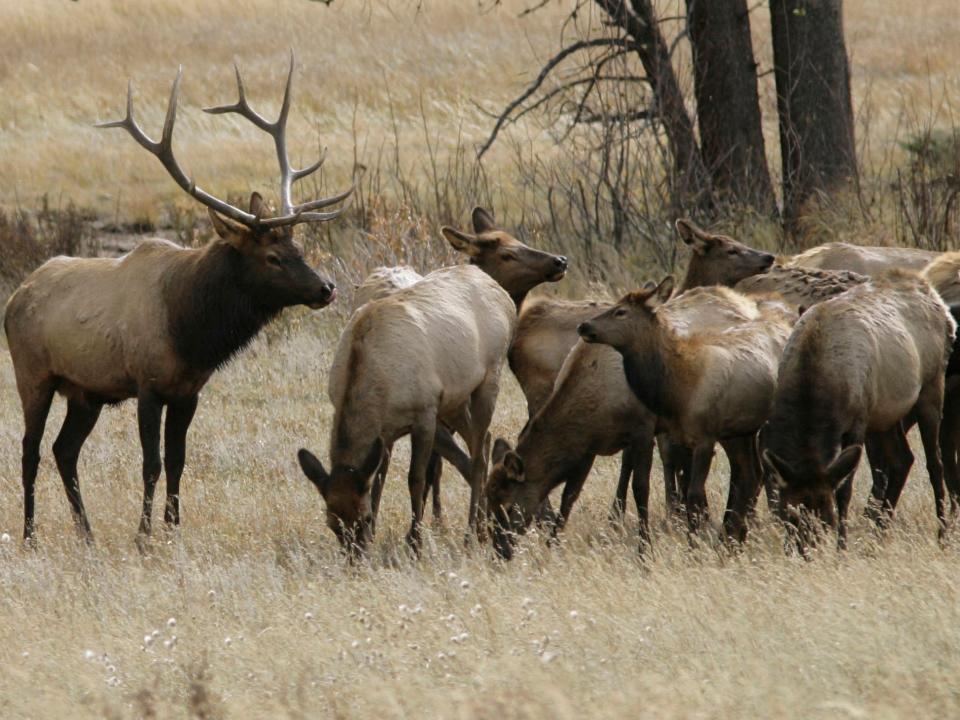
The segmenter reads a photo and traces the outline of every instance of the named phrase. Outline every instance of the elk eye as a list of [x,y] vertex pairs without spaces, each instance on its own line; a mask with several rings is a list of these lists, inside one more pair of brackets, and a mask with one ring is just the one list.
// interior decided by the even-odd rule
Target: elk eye
[[621,318],[626,316],[627,313],[625,309],[621,308],[614,310],[613,316],[617,318]]
[[500,255],[500,257],[503,261],[512,261],[516,260],[516,257],[511,253],[504,253]]
[[737,255],[738,253],[739,252],[735,249],[730,249],[732,250],[728,250],[728,255]]
[[281,261],[279,257],[275,255],[267,255],[267,263],[273,267],[278,268],[282,265]]

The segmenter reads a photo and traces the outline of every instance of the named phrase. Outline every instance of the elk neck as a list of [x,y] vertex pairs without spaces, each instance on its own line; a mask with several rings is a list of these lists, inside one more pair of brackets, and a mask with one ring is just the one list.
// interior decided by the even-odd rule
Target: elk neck
[[666,418],[676,418],[678,393],[685,393],[687,389],[675,382],[678,377],[686,376],[685,360],[678,341],[669,330],[656,323],[652,323],[646,331],[638,334],[627,347],[621,349],[627,381],[637,398],[651,411]]
[[192,251],[168,273],[163,290],[163,296],[167,307],[169,329],[176,353],[184,362],[198,370],[212,370],[225,364],[251,341],[264,325],[276,316],[282,308],[269,305],[258,299],[252,289],[244,286],[241,254],[226,242],[214,241],[204,248]]

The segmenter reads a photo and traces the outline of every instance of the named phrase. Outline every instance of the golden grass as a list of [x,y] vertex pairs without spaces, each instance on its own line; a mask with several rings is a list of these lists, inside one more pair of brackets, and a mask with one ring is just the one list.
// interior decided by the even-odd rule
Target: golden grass
[[[412,561],[404,549],[408,502],[403,472],[408,448],[401,442],[385,493],[381,527],[369,566],[347,567],[322,519],[321,500],[296,467],[295,450],[303,443],[326,456],[330,409],[323,392],[337,323],[305,312],[299,331],[269,344],[262,338],[205,389],[191,435],[183,491],[185,525],[173,539],[159,534],[148,557],[138,555],[133,540],[140,505],[139,454],[133,404],[106,411],[81,456],[81,481],[98,543],[90,549],[77,542],[49,449],[64,408],[57,401],[44,445],[38,488],[39,549],[20,548],[21,500],[18,480],[20,416],[8,357],[0,357],[0,530],[0,600],[0,717],[460,717],[464,718],[699,717],[845,718],[948,717],[960,712],[960,589],[956,547],[937,548],[929,488],[921,470],[908,483],[895,530],[879,541],[860,516],[868,479],[860,471],[851,551],[841,556],[828,547],[811,563],[784,556],[780,530],[766,517],[740,557],[689,550],[682,535],[664,533],[659,469],[653,480],[655,550],[645,564],[636,555],[633,518],[625,535],[608,529],[605,519],[617,474],[613,459],[599,461],[558,549],[527,537],[513,563],[503,565],[485,548],[464,549],[466,485],[447,470],[444,489],[446,528],[430,532],[423,559]],[[499,403],[494,432],[514,438],[523,421],[524,404],[511,376]],[[721,454],[710,483],[712,508],[721,507],[728,473]]]
[[[404,174],[426,180],[427,137],[441,159],[462,144],[472,149],[484,139],[493,124],[473,103],[497,110],[531,81],[542,62],[558,48],[560,23],[571,3],[561,0],[524,19],[517,18],[526,0],[472,3],[371,0],[331,3],[208,0],[204,2],[87,0],[79,3],[25,3],[18,0],[0,0],[0,27],[5,28],[0,53],[0,204],[10,207],[48,193],[123,219],[155,219],[166,204],[184,201],[159,164],[120,131],[96,131],[91,123],[120,116],[127,77],[134,78],[137,112],[148,132],[158,134],[169,88],[180,62],[185,72],[176,142],[179,157],[200,184],[222,194],[260,189],[275,191],[275,163],[268,138],[240,118],[206,116],[199,108],[234,99],[232,61],[240,61],[254,105],[272,113],[278,104],[290,47],[298,54],[297,91],[290,132],[294,156],[306,164],[321,143],[330,147],[327,175],[334,186],[347,181],[355,159],[368,165],[392,158],[396,129]],[[891,0],[854,0],[844,3],[857,115],[870,126],[862,135],[870,162],[882,162],[907,122],[935,124],[949,119],[958,90],[960,20],[953,0],[906,4]],[[509,197],[517,180],[511,148],[501,142],[484,161],[487,170]],[[773,171],[779,166],[773,76],[760,79],[768,153]],[[530,115],[507,135],[526,141],[541,159],[554,151],[547,134]],[[759,6],[752,14],[756,53],[762,71],[771,66],[767,10]],[[658,2],[664,17],[682,12],[677,0]],[[681,44],[679,75],[689,85],[689,70]],[[677,22],[665,24],[667,34],[676,33]]]

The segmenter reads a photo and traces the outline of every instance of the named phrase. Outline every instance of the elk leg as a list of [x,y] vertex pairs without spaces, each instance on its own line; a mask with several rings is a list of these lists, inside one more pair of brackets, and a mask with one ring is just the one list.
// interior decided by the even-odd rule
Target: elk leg
[[866,434],[865,441],[873,475],[873,485],[871,491],[871,500],[865,512],[866,516],[871,519],[879,526],[883,526],[892,517],[913,463],[913,455],[906,437],[906,431],[902,423],[898,423],[887,431]]
[[472,395],[469,408],[470,426],[470,436],[466,438],[471,458],[470,499],[468,514],[468,528],[476,533],[479,539],[483,531],[478,520],[481,511],[482,491],[486,478],[489,441],[488,429],[493,416],[494,407],[499,388],[498,379],[495,375],[491,380],[485,381]]
[[24,498],[24,526],[23,537],[25,541],[30,541],[34,533],[35,501],[35,484],[40,458],[40,447],[46,422],[54,393],[53,385],[46,383],[28,392],[21,392],[25,428],[22,443],[22,483]]
[[422,544],[421,529],[428,467],[433,451],[433,442],[436,429],[436,419],[434,414],[423,418],[419,424],[414,427],[411,433],[411,459],[408,477],[408,484],[411,502],[412,518],[411,527],[407,535],[407,541],[411,548],[419,555]]
[[834,493],[838,511],[838,550],[847,550],[848,511],[852,493],[855,472],[854,470],[835,491]]
[[752,435],[724,440],[721,444],[728,457],[731,469],[731,473],[727,505],[724,516],[724,526],[727,538],[741,543],[746,540],[747,530],[747,518],[752,513],[760,488],[760,477],[756,459],[755,437]]
[[161,471],[160,440],[161,418],[164,404],[152,393],[144,392],[139,395],[137,411],[139,433],[143,456],[142,473],[144,492],[141,518],[138,533],[142,536],[149,535],[151,531],[153,499],[155,487]]
[[194,395],[188,398],[172,401],[168,406],[164,429],[164,468],[166,479],[166,503],[164,513],[164,520],[167,525],[180,525],[180,481],[185,464],[186,436],[197,406],[198,396]]
[[960,465],[958,465],[958,451],[960,451],[960,388],[952,387],[945,392],[943,417],[941,427],[940,436],[941,452],[944,469],[944,478],[950,498],[951,515],[955,515],[960,505]]
[[608,515],[609,521],[614,524],[622,524],[625,515],[626,503],[626,497],[631,476],[633,470],[635,450],[630,444],[621,451],[621,460],[619,477],[615,497]]
[[442,472],[442,460],[439,454],[433,452],[428,463],[424,502],[426,504],[426,496],[432,492],[432,514],[434,522],[438,525],[442,522],[441,514],[442,510],[440,493]]
[[564,528],[592,467],[594,456],[588,456],[587,460],[573,468],[567,476],[562,492],[559,516],[552,526],[552,538],[556,537],[558,532]]
[[645,546],[650,545],[649,520],[649,482],[653,459],[653,433],[645,437],[635,439],[630,445],[633,449],[632,458],[632,483],[633,495],[638,515],[638,529],[641,552]]
[[685,494],[681,495],[678,485],[678,476],[676,444],[671,442],[665,432],[656,436],[657,445],[663,469],[666,510],[668,518],[679,516],[682,500]]
[[944,380],[943,376],[938,376],[935,380],[922,389],[916,408],[916,414],[925,456],[927,469],[933,491],[939,527],[938,536],[942,540],[946,531],[947,523],[943,474],[943,468],[939,445],[940,429],[944,392],[943,388]]
[[705,486],[713,456],[713,445],[710,443],[694,448],[686,500],[689,532],[697,535],[703,523],[709,522],[709,514]]
[[68,403],[67,414],[60,432],[52,447],[57,465],[78,531],[89,541],[92,540],[92,533],[82,500],[77,472],[78,457],[84,443],[98,420],[103,405],[70,399]]
[[372,530],[375,532],[383,488],[385,484],[392,453],[392,443],[384,446],[380,464],[375,474],[371,490],[371,503],[373,523]]
[[434,450],[442,459],[451,463],[469,484],[472,464],[470,458],[461,448],[454,438],[452,432],[441,424],[437,429],[434,445]]

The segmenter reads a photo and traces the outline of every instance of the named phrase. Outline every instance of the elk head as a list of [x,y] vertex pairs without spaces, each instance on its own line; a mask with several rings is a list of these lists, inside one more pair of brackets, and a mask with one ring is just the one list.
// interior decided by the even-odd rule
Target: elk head
[[[824,466],[811,462],[789,462],[769,448],[764,448],[761,457],[764,468],[772,476],[774,483],[778,488],[780,513],[795,534],[798,550],[805,555],[808,549],[815,546],[822,526],[837,530],[838,520],[834,494],[856,469],[862,454],[862,445],[852,445],[842,449],[831,462]],[[766,444],[766,427],[761,433],[761,445]]]
[[[222,216],[212,209],[208,209],[209,215],[215,231],[221,240],[236,251],[234,277],[238,286],[244,288],[263,305],[270,308],[282,308],[300,304],[319,309],[329,304],[337,296],[333,282],[321,276],[307,264],[299,247],[294,242],[291,226],[265,227],[251,227]],[[264,212],[265,204],[259,193],[252,193],[249,211],[259,217]]]
[[355,467],[343,464],[335,464],[331,473],[327,472],[318,458],[305,449],[298,450],[298,458],[302,471],[318,490],[326,505],[327,524],[334,533],[343,548],[351,554],[362,554],[373,535],[374,520],[371,502],[371,478],[380,465],[383,453],[383,441],[378,437],[361,466]]
[[172,142],[182,71],[181,67],[173,84],[160,140],[151,140],[133,118],[132,84],[128,85],[126,116],[121,120],[98,123],[99,128],[123,128],[144,148],[157,157],[177,184],[192,197],[208,207],[215,231],[226,242],[238,250],[241,258],[241,280],[264,292],[256,297],[265,304],[280,307],[297,304],[305,304],[315,308],[323,307],[335,298],[335,288],[331,281],[321,277],[305,265],[302,254],[292,241],[292,229],[297,224],[311,222],[327,222],[340,216],[347,209],[345,205],[336,210],[323,212],[319,210],[347,200],[353,191],[353,186],[339,194],[295,204],[292,199],[292,183],[317,171],[324,162],[324,155],[307,168],[296,169],[291,166],[287,149],[286,128],[290,107],[295,58],[292,54],[280,113],[276,121],[269,122],[247,104],[241,73],[237,67],[238,100],[234,104],[205,108],[206,112],[213,114],[235,113],[244,117],[273,138],[281,174],[280,185],[281,213],[270,217],[259,193],[252,194],[249,211],[244,211],[204,191],[183,171],[173,153]]
[[472,213],[473,235],[447,226],[441,227],[441,233],[456,250],[467,255],[470,263],[477,266],[497,281],[511,296],[519,307],[528,292],[539,284],[558,281],[564,277],[568,266],[567,258],[531,248],[497,226],[490,212],[477,206]]
[[674,223],[681,238],[693,251],[686,277],[682,286],[682,291],[698,286],[722,285],[731,287],[743,279],[766,271],[774,264],[775,256],[769,253],[753,249],[728,236],[705,232],[688,219],[679,219]]
[[493,546],[498,555],[508,560],[512,558],[513,550],[513,537],[525,529],[528,519],[520,507],[520,498],[525,488],[524,464],[522,459],[503,438],[498,438],[494,444],[491,460],[492,467],[488,478],[485,492],[491,525]]
[[628,347],[634,338],[647,335],[651,325],[655,323],[654,311],[669,300],[673,291],[674,281],[672,276],[666,276],[657,286],[638,290],[627,294],[613,307],[592,319],[578,325],[578,333],[585,342],[607,344],[618,350],[622,350]]

